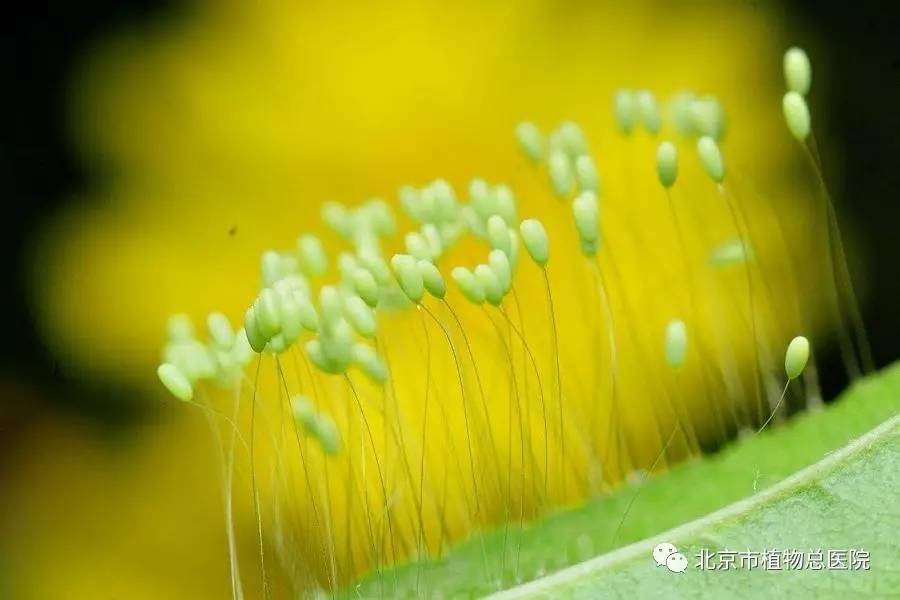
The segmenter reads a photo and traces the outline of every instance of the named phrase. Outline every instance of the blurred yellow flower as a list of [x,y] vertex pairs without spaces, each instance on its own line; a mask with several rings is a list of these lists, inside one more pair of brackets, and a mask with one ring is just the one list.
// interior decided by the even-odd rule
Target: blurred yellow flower
[[[375,194],[391,198],[399,185],[442,176],[459,187],[475,175],[503,182],[524,169],[510,141],[514,124],[525,117],[547,125],[576,117],[599,148],[616,147],[610,114],[612,92],[619,87],[649,87],[662,97],[684,87],[717,94],[728,111],[728,154],[737,165],[753,160],[755,172],[783,185],[789,147],[778,112],[780,47],[773,44],[763,11],[714,3],[663,11],[656,2],[569,6],[553,3],[349,3],[201,4],[144,32],[127,31],[98,48],[77,83],[72,123],[87,158],[102,175],[92,195],[76,203],[50,227],[36,263],[36,299],[46,337],[77,369],[117,378],[149,378],[162,342],[165,319],[175,310],[200,315],[220,306],[236,320],[257,286],[257,256],[263,248],[291,246],[298,231],[316,223],[322,200],[357,201]],[[616,174],[618,151],[602,154],[601,172]],[[522,197],[535,196],[534,188],[514,188]],[[655,181],[639,183],[655,193]]]
[[[133,600],[167,598],[221,598],[229,595],[228,558],[217,475],[207,444],[195,443],[208,434],[201,420],[164,418],[150,421],[117,436],[49,412],[30,426],[7,459],[17,466],[4,472],[4,493],[0,499],[0,561],[4,575],[0,588],[0,596],[25,600],[53,598],[127,598]],[[247,518],[242,526],[252,531],[253,523]],[[246,593],[256,594],[249,580]],[[248,544],[244,552],[252,554],[253,546]]]
[[[349,444],[362,444],[362,464],[333,459],[333,485],[387,503],[366,453],[380,454],[391,483],[394,559],[411,552],[420,533],[432,552],[476,527],[500,522],[516,494],[518,515],[578,499],[601,486],[577,487],[577,478],[613,483],[624,475],[594,456],[609,442],[606,390],[614,376],[620,402],[614,409],[633,457],[620,470],[651,465],[677,415],[670,407],[673,379],[666,375],[662,337],[669,319],[684,318],[690,292],[663,191],[655,176],[656,137],[639,132],[625,140],[612,124],[612,96],[617,88],[649,89],[664,99],[684,88],[715,94],[726,109],[727,135],[722,145],[729,167],[728,191],[748,215],[755,256],[768,284],[756,290],[763,366],[777,365],[785,341],[820,318],[817,299],[807,300],[803,317],[796,308],[799,290],[814,283],[820,271],[792,268],[812,261],[809,190],[792,179],[797,153],[780,117],[780,47],[774,16],[747,3],[701,3],[674,7],[658,1],[569,5],[536,1],[508,3],[199,3],[145,31],[129,31],[99,47],[77,81],[73,120],[80,146],[100,176],[88,197],[57,217],[43,236],[35,263],[35,296],[41,328],[68,367],[81,375],[145,384],[153,377],[168,315],[184,311],[202,322],[208,312],[221,309],[236,323],[259,288],[259,252],[266,248],[290,248],[301,231],[321,233],[331,251],[340,244],[318,221],[321,201],[335,199],[353,204],[371,196],[393,198],[399,185],[445,178],[462,194],[472,176],[509,184],[520,199],[520,216],[537,216],[546,222],[553,246],[550,272],[563,358],[566,420],[570,420],[572,482],[553,472],[550,499],[525,498],[543,468],[560,463],[555,443],[548,463],[536,467],[525,458],[525,438],[539,439],[528,452],[541,452],[540,407],[525,357],[507,358],[489,319],[452,292],[450,302],[460,313],[486,373],[492,413],[484,418],[503,448],[522,445],[522,457],[505,452],[508,470],[480,472],[481,482],[506,482],[508,493],[481,490],[486,511],[475,516],[455,507],[478,495],[475,473],[460,462],[470,435],[458,402],[446,399],[424,429],[419,416],[426,369],[444,398],[457,393],[455,369],[440,329],[432,327],[427,365],[419,311],[390,315],[379,324],[393,376],[391,397],[409,435],[450,441],[460,453],[451,457],[442,442],[420,448],[388,441],[391,425],[374,405],[387,401],[374,386],[360,388],[375,435],[366,440],[354,415],[337,408],[351,402],[344,380],[331,380],[327,404]],[[748,331],[742,266],[696,280],[703,323],[690,324],[693,336],[717,354],[715,375],[706,375],[705,356],[691,352],[680,384],[698,437],[709,442],[724,428],[715,413],[757,411],[752,395],[754,341]],[[607,273],[618,346],[614,357],[595,337],[605,319],[592,272],[579,254],[569,208],[553,199],[545,180],[519,156],[511,135],[517,121],[531,119],[547,129],[571,117],[586,131],[603,180],[601,272]],[[679,142],[684,164],[671,200],[682,208],[691,259],[703,266],[710,248],[736,235],[721,192],[704,176],[690,142]],[[542,279],[532,265],[521,265],[513,317],[529,337],[541,370],[552,361]],[[347,536],[332,547],[342,582],[373,568],[375,560],[365,542]],[[450,507],[424,515],[413,482],[400,476],[403,458],[423,467]],[[322,587],[335,583],[318,541],[296,551]],[[337,522],[362,525],[382,508],[335,500],[329,508]],[[296,494],[300,536],[322,537],[308,525],[319,499]],[[523,386],[533,412],[515,426],[506,398]],[[468,243],[455,252],[446,266],[483,260],[484,249]],[[267,366],[262,388],[273,410],[280,410],[280,385]],[[552,376],[542,382],[548,406],[553,407]],[[510,385],[504,370],[515,361],[519,381]],[[282,460],[278,439],[266,450]],[[509,348],[521,353],[519,342],[508,332]],[[590,443],[571,431],[588,429]],[[662,135],[676,139],[669,120]]]

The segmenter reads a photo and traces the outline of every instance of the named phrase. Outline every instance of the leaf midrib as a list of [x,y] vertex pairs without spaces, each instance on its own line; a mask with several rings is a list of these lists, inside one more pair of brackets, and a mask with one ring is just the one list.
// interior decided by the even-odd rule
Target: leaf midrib
[[589,577],[599,577],[605,571],[633,560],[646,560],[648,549],[661,542],[673,542],[702,533],[726,522],[736,520],[755,510],[772,503],[804,487],[814,485],[841,465],[900,429],[900,414],[896,414],[885,422],[813,464],[791,475],[777,483],[749,497],[729,505],[700,518],[643,540],[628,545],[600,556],[566,568],[544,577],[488,596],[492,600],[507,600],[532,597]]

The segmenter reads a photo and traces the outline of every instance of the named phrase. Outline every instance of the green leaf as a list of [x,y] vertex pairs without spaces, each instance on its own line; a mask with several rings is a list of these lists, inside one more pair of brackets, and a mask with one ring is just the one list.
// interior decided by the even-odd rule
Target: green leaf
[[[764,491],[690,523],[527,584],[491,596],[496,599],[570,597],[599,598],[628,593],[640,598],[661,597],[789,597],[800,591],[814,597],[863,596],[882,597],[900,591],[900,574],[896,563],[900,556],[897,534],[900,530],[900,414],[848,445]],[[823,553],[821,569],[779,567],[776,571],[765,569],[766,560],[752,567],[736,558],[734,568],[715,570],[716,558],[710,560],[708,568],[700,569],[701,548],[710,552],[752,550],[759,554],[768,549]],[[690,561],[685,573],[673,573],[650,558],[652,549],[660,542],[673,543]],[[841,551],[840,570],[827,568],[831,549]],[[862,562],[850,558],[850,551],[866,551],[865,570]]]
[[[805,589],[868,591],[879,595],[900,586],[894,562],[900,560],[900,544],[889,537],[900,529],[899,479],[900,441],[896,414],[900,411],[900,363],[857,383],[824,410],[804,413],[759,435],[749,437],[710,457],[677,467],[642,484],[624,487],[609,496],[593,499],[581,507],[553,514],[529,525],[484,533],[461,543],[443,557],[399,566],[346,591],[348,595],[480,596],[508,588],[508,594],[600,597],[637,592],[636,596],[718,596],[722,594],[777,596],[800,584]],[[716,572],[702,572],[693,568],[698,547],[735,550],[796,549],[800,550],[865,548],[872,554],[872,572],[784,571],[778,573],[761,570]],[[656,568],[650,553],[657,541],[648,540],[622,548],[625,543],[678,533],[678,539],[667,539],[689,556],[691,564],[686,574],[674,574],[662,567]],[[700,521],[661,535],[665,531],[696,519]],[[871,436],[863,434],[883,423]]]

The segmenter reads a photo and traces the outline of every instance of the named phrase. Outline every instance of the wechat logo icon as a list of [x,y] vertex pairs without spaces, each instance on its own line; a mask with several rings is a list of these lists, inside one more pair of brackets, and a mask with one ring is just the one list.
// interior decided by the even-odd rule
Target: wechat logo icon
[[688,564],[688,560],[686,556],[678,551],[676,547],[670,543],[664,542],[657,545],[652,551],[652,555],[657,567],[664,566],[671,572],[676,573],[683,573],[687,568]]

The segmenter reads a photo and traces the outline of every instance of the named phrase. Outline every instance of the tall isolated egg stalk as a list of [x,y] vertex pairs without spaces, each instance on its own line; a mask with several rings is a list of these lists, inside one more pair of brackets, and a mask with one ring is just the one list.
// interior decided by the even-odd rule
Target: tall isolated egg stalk
[[[518,523],[612,489],[632,473],[651,471],[713,448],[742,431],[765,428],[783,406],[792,381],[805,374],[793,404],[818,402],[815,369],[806,369],[811,344],[796,332],[813,333],[813,317],[801,309],[794,286],[809,273],[793,266],[825,241],[829,259],[815,278],[838,313],[848,370],[855,372],[867,359],[867,349],[846,267],[833,210],[824,187],[803,93],[809,90],[810,68],[796,47],[786,54],[784,114],[790,134],[804,145],[812,167],[807,176],[820,185],[825,227],[786,237],[777,208],[750,214],[749,206],[768,201],[726,163],[725,109],[715,97],[682,92],[662,104],[650,90],[616,92],[610,124],[621,131],[618,150],[630,166],[612,182],[603,177],[603,154],[594,154],[583,128],[569,120],[545,134],[534,123],[519,123],[514,133],[535,177],[547,180],[543,193],[525,201],[508,185],[475,178],[461,195],[445,179],[399,189],[400,221],[389,202],[375,198],[351,207],[331,201],[322,207],[323,224],[343,240],[343,249],[329,254],[312,230],[302,233],[294,247],[262,253],[260,290],[237,327],[215,312],[208,319],[209,342],[201,342],[184,314],[172,317],[158,377],[176,398],[198,405],[230,440],[226,451],[227,495],[250,492],[258,528],[258,565],[267,594],[273,547],[298,590],[333,589],[411,558],[442,555],[450,544],[476,531]],[[502,586],[519,581],[513,546],[505,540],[499,556],[484,555],[485,572]],[[636,267],[645,279],[670,278],[669,294],[651,299],[664,307],[652,314],[641,308],[642,280],[627,285],[624,273]],[[236,448],[249,454],[250,487],[239,491],[230,482]],[[627,193],[631,178],[655,177],[660,185],[642,197]],[[214,387],[233,391],[234,407],[224,412],[209,397]],[[648,209],[668,215],[657,224],[670,230],[665,237],[638,217]],[[234,560],[233,587],[237,596],[242,586]],[[653,368],[663,354],[670,369]],[[785,347],[784,371],[777,363]]]

